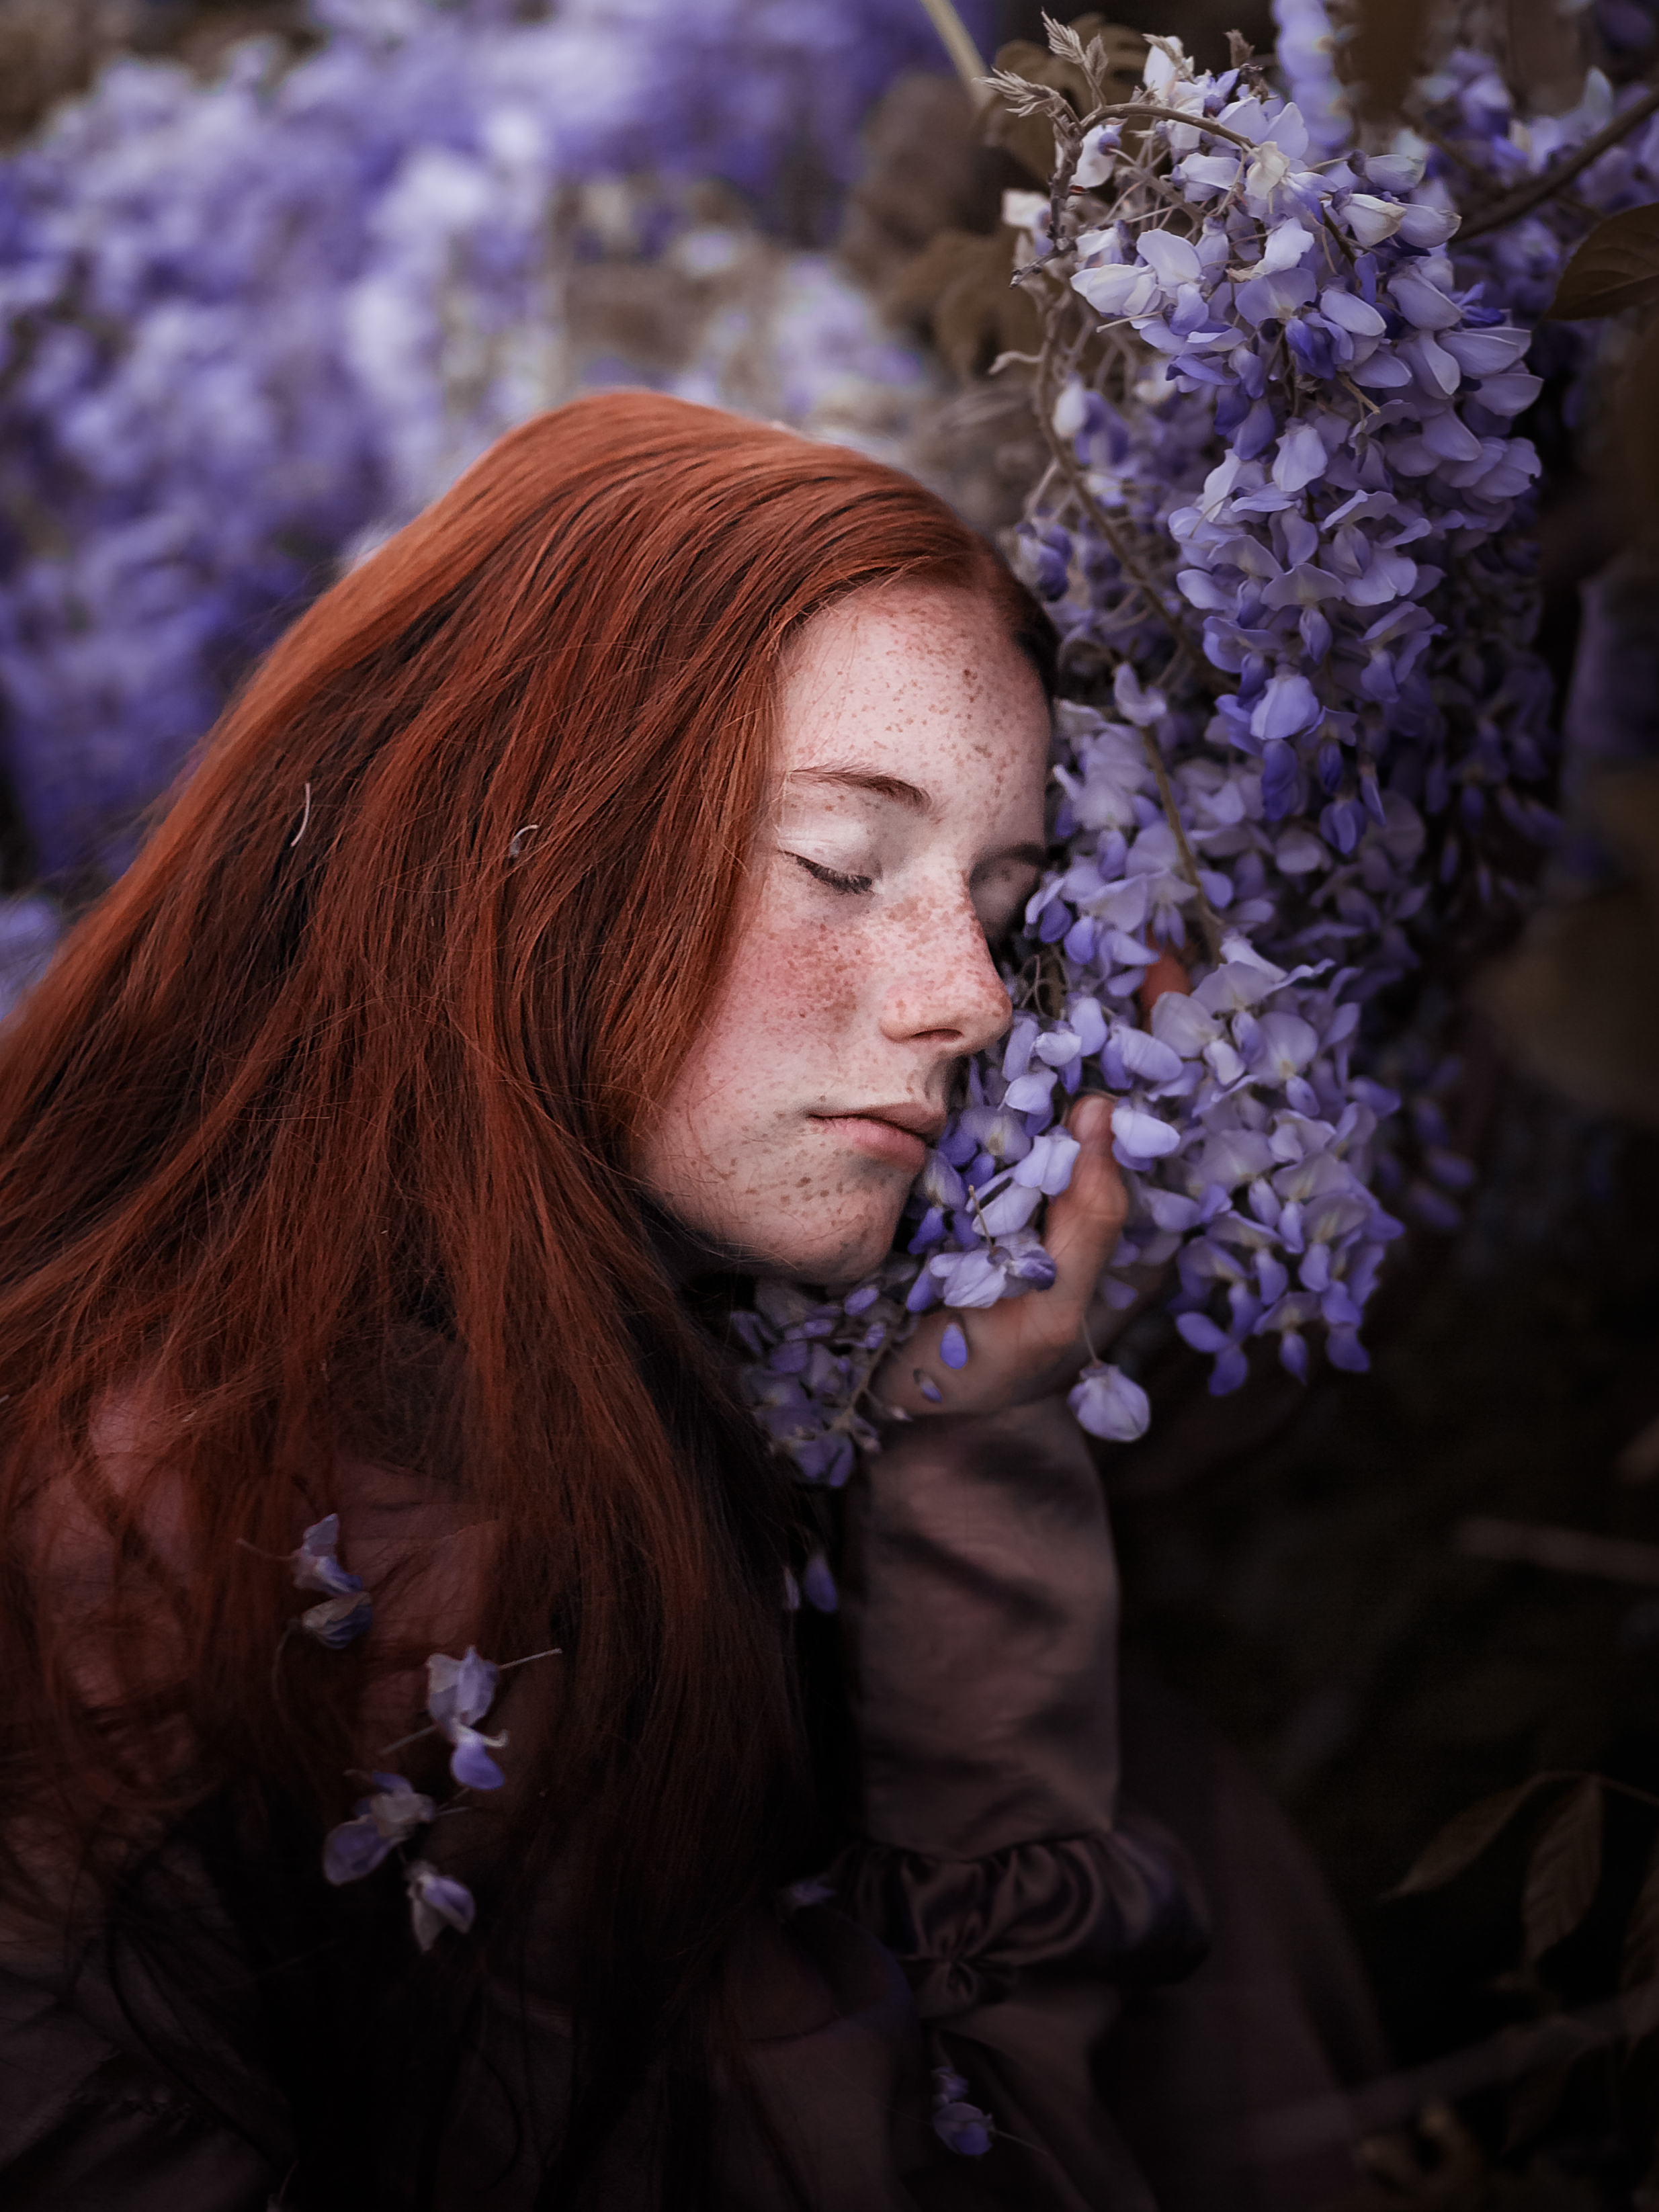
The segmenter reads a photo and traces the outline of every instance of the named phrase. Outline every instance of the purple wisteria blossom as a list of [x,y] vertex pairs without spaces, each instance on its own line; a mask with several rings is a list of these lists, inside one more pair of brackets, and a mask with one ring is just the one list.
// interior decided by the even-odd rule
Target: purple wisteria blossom
[[412,1928],[421,1951],[428,1951],[447,1926],[464,1935],[471,1930],[475,1917],[475,1901],[470,1890],[458,1880],[444,1875],[423,1859],[410,1865],[406,1873],[406,1887],[410,1903]]
[[343,1649],[373,1627],[373,1604],[366,1591],[334,1595],[307,1609],[300,1617],[300,1628],[325,1649]]
[[325,1840],[323,1863],[325,1878],[337,1886],[362,1879],[375,1870],[392,1850],[434,1819],[434,1802],[396,1773],[376,1771],[372,1777],[374,1791],[357,1802],[353,1818],[332,1829]]
[[464,1787],[493,1790],[504,1785],[505,1775],[489,1753],[507,1744],[507,1735],[485,1736],[471,1725],[487,1712],[495,1696],[501,1670],[470,1646],[460,1661],[441,1653],[431,1654],[427,1662],[428,1714],[435,1727],[453,1747],[450,1765],[453,1779]]
[[1129,1442],[1145,1433],[1150,1423],[1150,1406],[1145,1390],[1116,1367],[1094,1360],[1084,1369],[1077,1386],[1070,1392],[1068,1402],[1081,1426],[1092,1434],[1111,1441]]
[[352,1595],[362,1591],[362,1578],[342,1568],[336,1555],[339,1540],[339,1515],[331,1514],[304,1529],[300,1545],[290,1556],[295,1588],[324,1592],[331,1596]]
[[942,2067],[933,2069],[933,2123],[936,2134],[947,2148],[963,2156],[979,2157],[988,2153],[996,2133],[995,2124],[990,2115],[967,2100],[970,2083],[951,2068]]
[[361,1577],[344,1569],[338,1561],[339,1518],[332,1513],[304,1529],[300,1545],[289,1554],[258,1554],[290,1566],[294,1585],[301,1590],[324,1593],[323,1598],[289,1623],[289,1632],[296,1627],[326,1649],[341,1650],[373,1627],[374,1608]]
[[838,1610],[839,1598],[837,1588],[824,1552],[821,1548],[814,1551],[803,1567],[799,1579],[799,1593],[817,1611],[832,1614]]
[[[475,1725],[495,1700],[501,1669],[470,1647],[461,1659],[434,1652],[427,1659],[428,1711],[432,1726],[401,1741],[405,1744],[438,1732],[452,1745],[451,1775],[461,1788],[491,1790],[502,1787],[506,1778],[489,1753],[507,1744],[505,1733],[492,1737],[481,1735]],[[446,1814],[465,1809],[454,1802],[442,1808],[396,1772],[374,1771],[371,1793],[357,1801],[351,1818],[334,1827],[324,1840],[323,1863],[325,1878],[337,1886],[368,1877],[415,1834]],[[475,1918],[475,1899],[463,1883],[442,1875],[428,1861],[417,1858],[404,1869],[414,1932],[421,1950],[428,1949],[446,1925],[466,1933]],[[813,1602],[833,1611],[836,1598],[826,1564],[818,1554],[806,1570]],[[551,1650],[529,1656],[535,1658],[559,1656]]]
[[360,1577],[342,1568],[336,1554],[339,1538],[338,1514],[331,1514],[305,1529],[300,1547],[289,1556],[296,1588],[325,1593],[324,1601],[307,1609],[298,1620],[301,1630],[326,1649],[342,1649],[370,1629],[373,1624],[373,1606]]
[[[916,1186],[904,1242],[917,1273],[880,1287],[909,1312],[988,1304],[1043,1280],[1041,1209],[1070,1175],[1065,1109],[1085,1088],[1114,1098],[1114,1149],[1130,1189],[1129,1220],[1102,1287],[1111,1304],[1132,1304],[1150,1269],[1176,1262],[1177,1325],[1214,1363],[1212,1388],[1237,1388],[1256,1342],[1303,1376],[1317,1346],[1340,1368],[1365,1364],[1359,1325],[1387,1246],[1402,1230],[1372,1191],[1379,1128],[1401,1104],[1362,1056],[1364,1008],[1416,964],[1415,931],[1455,897],[1501,896],[1489,825],[1548,838],[1547,690],[1524,649],[1525,531],[1538,459],[1511,425],[1538,393],[1526,330],[1450,258],[1459,214],[1413,149],[1342,155],[1340,103],[1323,94],[1317,131],[1254,70],[1198,71],[1173,40],[1153,40],[1142,101],[1157,111],[1130,141],[1115,117],[1094,124],[1058,187],[1059,235],[1032,198],[1023,278],[1048,321],[1036,388],[1054,460],[1016,538],[1017,565],[1048,604],[1062,638],[1055,861],[1030,905],[1010,971],[1020,1011],[1001,1049],[970,1069],[968,1096]],[[1078,1414],[1105,1436],[1135,1434],[1145,1416],[1130,1380],[1097,1365],[1073,1394]],[[791,1442],[798,1460],[815,1447],[811,1362],[799,1357]],[[1142,1003],[1149,973],[1173,953],[1191,984]],[[1432,1170],[1449,1192],[1470,1170],[1442,1143]]]

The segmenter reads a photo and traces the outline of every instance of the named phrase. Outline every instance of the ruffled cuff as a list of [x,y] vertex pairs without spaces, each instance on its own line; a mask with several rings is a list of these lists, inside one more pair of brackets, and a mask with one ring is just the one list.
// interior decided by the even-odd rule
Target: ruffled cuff
[[877,1936],[906,1970],[923,2021],[937,2022],[1009,1995],[1024,1971],[1139,1984],[1179,1979],[1200,1964],[1210,1941],[1207,1911],[1196,1872],[1178,1842],[1155,1821],[1130,1811],[1109,1832],[1016,1844],[987,1857],[963,1861],[937,1858],[895,1846],[862,1841],[846,1850],[830,1874],[840,1907]]

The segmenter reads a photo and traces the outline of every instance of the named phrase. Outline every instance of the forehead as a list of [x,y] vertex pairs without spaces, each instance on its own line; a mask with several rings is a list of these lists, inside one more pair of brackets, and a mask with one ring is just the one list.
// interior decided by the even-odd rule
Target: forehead
[[854,751],[862,763],[903,777],[908,770],[1024,781],[1046,771],[1050,715],[1040,681],[1030,661],[1008,635],[1002,611],[981,595],[935,586],[900,585],[854,593],[815,617],[794,641],[783,665],[778,737],[781,769],[787,775],[838,763]]

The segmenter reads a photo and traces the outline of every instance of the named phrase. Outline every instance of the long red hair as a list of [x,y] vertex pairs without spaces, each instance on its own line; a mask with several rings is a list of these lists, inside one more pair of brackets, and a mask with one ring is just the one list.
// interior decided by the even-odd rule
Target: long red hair
[[[465,1632],[500,1659],[563,1639],[557,1726],[534,1751],[547,1787],[516,1809],[514,1863],[534,1868],[580,1824],[586,1955],[576,1979],[596,2019],[619,1976],[641,2052],[710,1973],[744,1905],[775,1875],[795,1727],[780,1601],[781,1484],[748,1442],[655,1247],[631,1163],[716,990],[763,806],[781,656],[802,624],[841,594],[902,575],[981,593],[1018,635],[1032,605],[982,543],[924,489],[854,452],[670,399],[629,393],[582,400],[511,432],[426,514],[325,593],[281,641],[220,722],[133,867],[74,931],[0,1048],[1,1808],[0,1882],[20,1895],[48,1834],[101,1868],[250,1776],[314,1838],[344,1813],[376,1675],[423,1656],[368,1639],[341,1654],[280,1640],[303,1599],[269,1563],[331,1509],[343,1450],[410,1468],[489,1531],[482,1609]],[[100,1532],[100,1583],[65,1607],[52,1553],[69,1525]],[[141,1385],[145,1419],[116,1480],[99,1423]]]

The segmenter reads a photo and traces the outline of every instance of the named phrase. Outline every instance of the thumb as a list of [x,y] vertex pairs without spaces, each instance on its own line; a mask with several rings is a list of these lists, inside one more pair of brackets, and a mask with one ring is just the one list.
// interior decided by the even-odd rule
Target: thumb
[[1066,1188],[1048,1204],[1042,1240],[1057,1267],[1054,1290],[1086,1307],[1094,1296],[1097,1282],[1121,1232],[1127,1211],[1127,1193],[1111,1150],[1112,1101],[1098,1094],[1079,1100],[1067,1117],[1067,1131],[1080,1146]]

